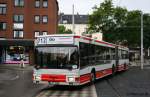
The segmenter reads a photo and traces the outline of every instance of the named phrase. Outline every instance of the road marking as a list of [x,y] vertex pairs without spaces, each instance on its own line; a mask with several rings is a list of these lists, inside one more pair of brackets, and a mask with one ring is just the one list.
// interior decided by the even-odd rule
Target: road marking
[[43,91],[39,93],[40,94],[35,97],[42,97],[43,96],[45,92]]
[[96,90],[94,85],[89,85],[91,86],[84,86],[79,89],[78,88],[74,89],[69,89],[71,88],[67,89],[55,89],[51,88],[48,90],[43,91],[36,96],[37,97],[97,97],[97,95]]
[[18,74],[16,77],[15,75],[15,77],[10,79],[11,81],[15,80],[19,78]]

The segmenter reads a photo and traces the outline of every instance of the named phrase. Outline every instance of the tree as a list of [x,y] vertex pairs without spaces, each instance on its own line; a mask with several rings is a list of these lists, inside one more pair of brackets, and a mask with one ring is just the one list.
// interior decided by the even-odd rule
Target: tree
[[143,19],[144,23],[143,21],[144,25],[143,23],[144,27],[144,31],[143,29],[144,35],[144,47],[149,48],[150,46],[150,21],[149,23],[150,19],[150,14],[144,14]]
[[[93,12],[89,17],[89,31],[91,30],[94,32],[102,32],[104,37],[104,40],[109,42],[118,43],[124,43],[128,45],[130,47],[140,47],[140,41],[141,23],[141,11],[137,10],[132,11],[128,11],[126,8],[118,7],[114,7],[112,3],[112,0],[105,0],[104,2],[100,4],[100,7],[95,7]],[[150,15],[148,14],[144,14],[144,47],[149,47],[150,45],[150,21]]]
[[66,29],[66,27],[62,25],[60,25],[58,26],[58,30],[57,34],[72,34],[72,31],[70,29]]
[[101,3],[99,8],[97,7],[94,8],[94,12],[89,17],[89,30],[94,30],[96,32],[102,32],[104,36],[104,39],[108,41],[114,42],[118,41],[118,35],[121,33],[118,33],[119,28],[125,24],[125,22],[127,14],[127,9],[119,7],[117,7],[115,8],[112,3],[112,0],[106,0],[102,3]]
[[95,10],[92,15],[89,16],[89,25],[90,23],[89,29],[92,30],[96,30],[96,32],[106,32],[110,30],[109,28],[111,28],[114,24],[113,19],[112,21],[113,15],[113,10],[112,1],[110,0],[105,0],[104,3],[101,3],[99,8],[97,7],[95,7]]

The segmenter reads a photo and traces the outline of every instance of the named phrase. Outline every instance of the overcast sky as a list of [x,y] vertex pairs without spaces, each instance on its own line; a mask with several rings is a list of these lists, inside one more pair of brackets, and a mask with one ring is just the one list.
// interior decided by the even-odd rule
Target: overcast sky
[[[105,0],[58,0],[59,4],[59,12],[64,12],[66,14],[72,14],[72,6],[74,3],[75,7],[75,13],[79,12],[77,13],[81,14],[88,14],[92,12],[92,8],[96,5],[99,5],[100,3],[104,1]],[[114,5],[125,7],[129,10],[137,10],[135,9],[141,10],[145,13],[150,13],[150,0],[113,0]]]

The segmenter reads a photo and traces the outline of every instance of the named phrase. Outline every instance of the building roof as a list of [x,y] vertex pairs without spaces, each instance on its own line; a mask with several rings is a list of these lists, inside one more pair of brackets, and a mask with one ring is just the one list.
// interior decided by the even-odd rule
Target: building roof
[[[66,14],[61,13],[59,16],[59,24],[72,24],[72,14],[64,15]],[[74,16],[75,20],[75,24],[88,24],[88,15],[81,15],[77,14],[75,15]]]

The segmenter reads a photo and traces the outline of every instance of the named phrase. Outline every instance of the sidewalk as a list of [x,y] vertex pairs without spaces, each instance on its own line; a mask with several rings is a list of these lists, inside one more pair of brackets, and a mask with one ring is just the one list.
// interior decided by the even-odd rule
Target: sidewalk
[[[130,62],[130,66],[141,66],[141,61],[139,60],[135,60],[137,61],[132,61]],[[150,59],[148,60],[144,60],[144,64],[142,65],[146,66],[150,66]]]
[[25,67],[23,68],[20,67],[20,64],[0,64],[0,68],[5,69],[9,69],[22,70],[33,70],[33,66],[29,65],[30,64],[25,64]]

